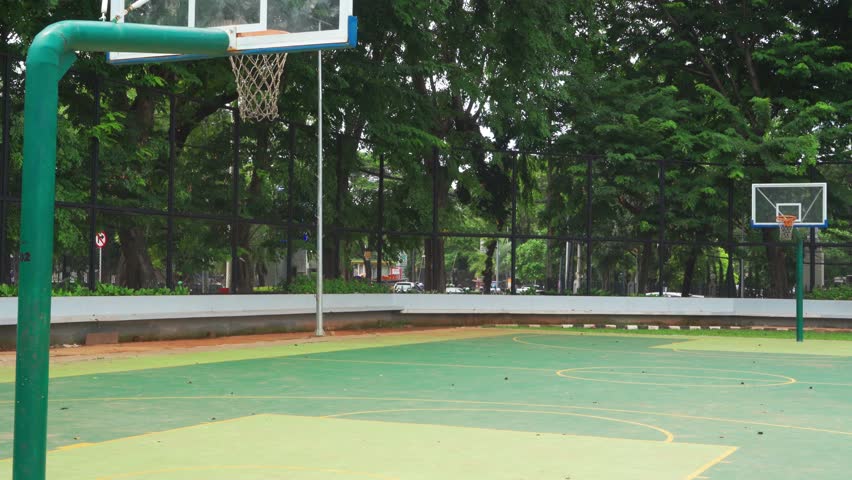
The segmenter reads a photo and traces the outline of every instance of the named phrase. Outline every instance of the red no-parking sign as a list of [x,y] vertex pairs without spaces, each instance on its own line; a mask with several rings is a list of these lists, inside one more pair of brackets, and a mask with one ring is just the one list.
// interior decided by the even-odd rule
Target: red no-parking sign
[[95,243],[97,247],[97,248],[101,249],[105,247],[107,243],[107,237],[105,232],[98,232],[95,237]]

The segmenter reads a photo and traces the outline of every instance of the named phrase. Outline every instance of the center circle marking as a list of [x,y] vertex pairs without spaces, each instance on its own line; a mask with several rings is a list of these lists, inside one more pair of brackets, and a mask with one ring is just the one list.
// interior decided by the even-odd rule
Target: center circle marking
[[[579,380],[607,383],[662,386],[708,388],[730,388],[782,386],[796,383],[796,379],[791,377],[761,372],[691,367],[660,366],[656,367],[614,366],[594,366],[558,370],[556,374],[560,377]],[[694,380],[706,379],[731,383],[683,383],[682,380],[690,378]],[[616,378],[603,378],[603,376],[618,376],[629,375],[632,379],[624,380]],[[650,379],[671,378],[670,381],[654,381]],[[642,377],[650,378],[648,380],[638,380]],[[691,374],[688,372],[700,372]]]

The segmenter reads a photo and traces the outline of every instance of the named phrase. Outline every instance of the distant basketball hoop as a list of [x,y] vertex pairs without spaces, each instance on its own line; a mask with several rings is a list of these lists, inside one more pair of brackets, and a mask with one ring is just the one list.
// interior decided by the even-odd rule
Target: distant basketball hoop
[[[807,228],[812,229],[828,227],[827,206],[827,183],[773,183],[771,184],[752,184],[751,226],[755,228],[779,228],[779,240],[786,241],[793,240],[793,232],[795,228]],[[804,235],[799,235],[795,242],[796,256],[796,341],[801,343],[804,339]]]

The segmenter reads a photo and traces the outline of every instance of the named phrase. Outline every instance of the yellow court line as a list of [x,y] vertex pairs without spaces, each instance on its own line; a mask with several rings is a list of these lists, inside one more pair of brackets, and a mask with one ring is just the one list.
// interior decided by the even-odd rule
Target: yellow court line
[[295,357],[294,359],[306,361],[332,362],[345,363],[373,364],[386,365],[411,366],[446,367],[450,368],[489,369],[552,372],[552,369],[546,368],[520,367],[499,366],[479,365],[453,364],[428,363],[410,362],[384,361],[361,360],[341,359],[334,359],[307,357]]
[[769,387],[788,385],[790,383],[771,383],[755,384],[735,385],[713,384],[662,383],[656,382],[642,382],[636,381],[616,380],[575,376],[564,374],[560,371],[556,373],[561,377],[576,380],[604,383],[631,385],[640,385],[670,387],[699,388],[746,388]]
[[718,456],[701,467],[691,474],[687,476],[684,480],[694,480],[700,478],[707,478],[700,476],[714,466],[718,464],[733,453],[738,450],[738,447],[730,447],[729,449]]
[[848,387],[852,387],[852,383],[841,383],[819,382],[812,382],[801,380],[799,380],[800,385],[801,384],[816,385],[833,386]]
[[[677,356],[672,353],[655,352],[645,351],[633,351],[613,349],[568,346],[558,345],[552,345],[529,342],[521,339],[522,336],[514,336],[511,341],[521,344],[543,348],[549,348],[569,350],[588,351],[604,353],[616,353],[660,356]],[[548,336],[546,335],[526,334],[527,337],[535,337]]]
[[[730,351],[729,354],[724,354],[725,350],[703,350],[683,349],[675,348],[676,345],[695,342],[700,340],[691,340],[682,342],[675,342],[668,344],[653,346],[648,348],[668,350],[693,356],[730,359],[757,360],[779,361],[790,364],[802,364],[825,365],[826,362],[848,361],[851,357],[843,355],[821,355],[792,353],[788,354],[773,352],[768,352],[760,354],[761,356],[748,355],[756,352],[751,351],[745,352]],[[774,358],[770,356],[782,357],[780,358]]]
[[111,480],[177,472],[197,472],[214,470],[275,470],[296,471],[316,473],[328,473],[340,475],[353,476],[383,480],[399,480],[399,477],[395,477],[372,473],[328,468],[315,468],[299,466],[275,465],[216,465],[212,466],[179,467],[124,473],[99,477],[94,480]]
[[56,448],[55,451],[63,451],[92,446],[97,444],[92,442],[79,442],[81,443],[70,444],[62,446]]
[[308,400],[331,401],[378,401],[435,403],[510,406],[552,408],[572,410],[582,410],[610,412],[677,418],[706,421],[771,427],[841,435],[852,436],[852,432],[811,427],[742,420],[719,417],[710,417],[642,410],[617,409],[598,407],[546,404],[537,404],[517,402],[505,402],[424,398],[348,396],[307,396],[285,395],[255,396],[222,395],[218,396],[125,397],[75,398],[50,399],[51,402],[123,401],[197,400],[225,399],[236,400]]
[[[181,427],[177,427],[165,430],[150,432],[112,439],[105,440],[98,442],[82,442],[58,447],[48,451],[48,453],[66,450],[89,447],[113,443],[126,440],[144,438],[159,434],[196,428],[201,426],[228,423],[248,418],[260,416],[269,416],[272,414],[258,414],[256,415],[239,417],[212,422],[205,422]],[[0,461],[10,461],[12,458],[5,458]]]
[[[663,374],[665,373],[641,372],[643,373],[629,372],[601,371],[595,371],[595,373],[610,375],[625,375],[651,377],[671,377],[682,378],[703,379],[726,380],[743,381],[741,380],[760,381],[761,379],[754,378],[736,377],[707,376],[701,375]],[[569,369],[573,371],[582,371],[585,369]],[[669,367],[661,367],[665,369]]]
[[826,362],[836,362],[839,357],[820,356],[808,359],[809,358],[799,358],[807,355],[797,354],[791,354],[785,357],[772,357],[769,355],[783,355],[769,353],[761,354],[765,356],[752,356],[735,352],[730,355],[725,355],[703,354],[701,351],[673,348],[668,347],[675,344],[668,344],[652,347],[674,352],[686,356],[691,356],[736,361],[740,360],[758,362],[770,363],[774,366],[787,366],[817,368],[834,368],[838,366]]
[[[674,439],[674,435],[669,431],[657,426],[626,420],[607,417],[565,412],[559,412],[536,410],[498,409],[486,408],[484,409],[476,408],[403,408],[401,409],[388,409],[348,412],[325,415],[324,418],[333,418],[358,415],[384,413],[406,412],[417,411],[456,411],[479,412],[523,413],[561,415],[583,417],[628,424],[642,427],[654,430],[662,433],[666,438],[658,443],[671,443]],[[619,438],[625,437],[616,437],[594,436],[574,434],[573,436],[602,438],[606,439]],[[476,427],[457,427],[460,428],[467,428],[506,431],[501,429],[495,429]],[[554,434],[551,432],[535,432],[525,431],[531,433],[547,433]],[[639,441],[649,441],[647,440],[636,440]]]
[[[738,370],[691,367],[667,366],[593,366],[558,370],[556,374],[560,377],[609,383],[669,386],[698,387],[730,388],[780,386],[797,383],[796,379],[788,376],[752,371],[742,371]],[[661,383],[590,378],[581,376],[577,374],[569,375],[563,372],[579,372],[620,374],[620,372],[604,372],[609,369],[640,370],[644,371],[657,370],[684,370],[739,373],[755,376],[773,377],[783,379],[785,382],[763,383],[732,385],[694,384],[673,383],[669,384]],[[645,376],[665,376],[701,379],[706,378],[717,378],[732,379],[734,378],[696,375],[658,374],[652,373]],[[744,380],[755,381],[760,380],[755,378],[741,378],[735,379],[740,381]],[[644,374],[634,374],[640,376]]]
[[[850,360],[849,356],[829,355],[797,354],[788,354],[767,352],[764,356],[746,356],[749,352],[733,352],[729,355],[704,353],[704,351],[684,350],[671,347],[679,344],[695,342],[707,337],[696,338],[686,337],[676,337],[672,340],[684,339],[684,341],[675,341],[666,344],[652,346],[648,348],[670,351],[672,353],[653,351],[642,351],[553,345],[537,343],[522,340],[522,337],[540,337],[564,335],[574,337],[582,336],[601,337],[638,338],[634,335],[626,334],[621,335],[613,334],[584,334],[568,332],[553,332],[549,333],[526,334],[513,337],[511,341],[535,347],[587,351],[606,353],[617,353],[659,356],[680,357],[679,353],[697,356],[702,356],[729,359],[755,360],[770,361],[776,363],[798,365],[806,365],[812,364],[824,365],[826,361]],[[650,336],[646,338],[660,339],[668,337],[658,336]],[[783,358],[775,358],[783,355]]]
[[[405,362],[338,359],[333,359],[309,357],[291,357],[289,359],[307,361],[389,365],[456,368],[510,370],[552,372],[552,369],[545,368],[475,365]],[[848,386],[852,387],[852,384],[818,383],[805,381],[786,376],[761,372],[715,369],[706,369],[695,367],[659,366],[655,367],[603,367],[580,367],[585,369],[598,368],[611,368],[680,369],[709,370],[735,372],[763,376],[770,376],[784,379],[784,382],[769,383],[744,386],[777,386],[795,383],[805,383],[817,385]],[[729,379],[724,377],[694,376],[686,376],[693,378]],[[654,376],[676,376],[674,375],[650,374]],[[753,381],[760,380],[754,378],[746,378],[745,380]],[[743,378],[729,378],[733,380],[743,381]],[[730,387],[743,387],[743,385],[733,385]],[[0,401],[1,404],[10,401]],[[529,345],[539,345],[530,343]],[[650,384],[644,382],[640,384]],[[585,378],[581,379],[590,380]]]

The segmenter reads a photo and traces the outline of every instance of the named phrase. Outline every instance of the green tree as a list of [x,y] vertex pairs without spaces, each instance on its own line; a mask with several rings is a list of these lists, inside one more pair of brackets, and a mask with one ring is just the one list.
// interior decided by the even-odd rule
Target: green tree
[[545,241],[536,239],[529,240],[517,247],[517,271],[516,276],[519,283],[528,284],[540,283],[545,278],[545,259],[547,246]]

